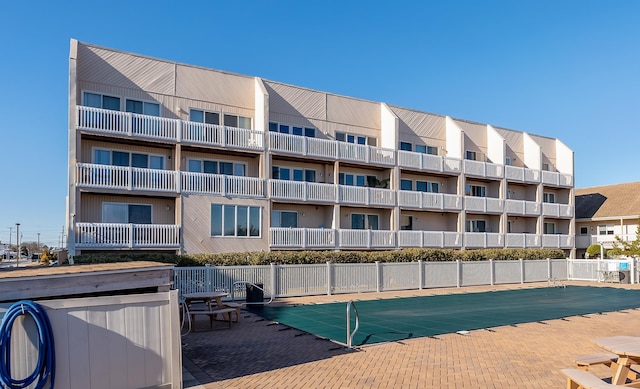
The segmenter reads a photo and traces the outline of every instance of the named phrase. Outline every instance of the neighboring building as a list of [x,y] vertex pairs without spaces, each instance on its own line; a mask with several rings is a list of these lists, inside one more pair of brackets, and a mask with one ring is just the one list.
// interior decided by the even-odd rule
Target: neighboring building
[[640,182],[630,183],[579,189],[575,189],[576,243],[577,257],[583,257],[589,244],[600,244],[606,249],[611,249],[616,236],[626,241],[634,241],[636,237],[637,227],[640,216]]
[[189,253],[303,249],[392,249],[408,247],[460,248],[561,248],[570,256],[574,249],[573,152],[560,140],[385,104],[332,94],[267,80],[126,53],[72,40],[70,53],[68,241],[69,255],[94,250],[145,250]]

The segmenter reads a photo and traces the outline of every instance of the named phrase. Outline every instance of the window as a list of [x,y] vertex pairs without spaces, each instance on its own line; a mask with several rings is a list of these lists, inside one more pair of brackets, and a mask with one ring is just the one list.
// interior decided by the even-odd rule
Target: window
[[505,165],[512,165],[512,161],[511,157],[505,157]]
[[402,215],[400,218],[400,230],[413,230],[413,216]]
[[547,163],[543,163],[542,166],[542,170],[546,171],[550,171],[550,165]]
[[160,106],[158,103],[154,103],[127,99],[126,102],[126,112],[128,112],[153,116],[160,117]]
[[144,224],[151,224],[152,220],[152,209],[151,205],[118,203],[105,203],[102,204],[102,222],[107,223],[121,223]]
[[580,234],[583,235],[588,235],[588,227],[581,227],[580,230]]
[[211,236],[240,237],[259,237],[261,228],[261,216],[262,208],[258,207],[235,205],[229,205],[211,204]]
[[378,222],[378,215],[370,214],[363,214],[351,213],[351,229],[359,229],[378,230],[379,227]]
[[302,136],[316,138],[316,129],[312,127],[307,127],[284,124],[273,122],[269,122],[269,131],[275,132],[279,132],[285,134],[290,134],[298,136]]
[[302,181],[311,182],[315,182],[316,178],[316,174],[315,170],[307,169],[300,169],[284,167],[276,166],[272,166],[272,179],[288,180],[292,180],[302,182]]
[[486,188],[485,186],[475,185],[466,185],[466,189],[465,193],[467,196],[482,197],[486,197]]
[[248,117],[238,116],[239,115],[224,114],[224,124],[225,126],[241,128],[246,129],[252,129],[252,119]]
[[207,160],[189,159],[188,161],[187,168],[189,172],[230,175],[237,176],[246,176],[246,165],[241,163],[237,163],[222,161],[213,161]]
[[98,94],[85,92],[83,94],[83,104],[88,107],[99,108],[118,111],[120,110],[120,98],[116,97]]
[[543,234],[556,234],[556,224],[553,222],[545,222],[543,226]]
[[412,144],[410,143],[404,142],[400,142],[400,150],[405,151],[412,151]]
[[420,181],[416,181],[416,190],[421,192],[438,193],[439,193],[439,183],[437,182]]
[[373,137],[368,137],[368,136],[352,134],[336,131],[335,134],[335,139],[338,141],[357,144],[362,145],[377,146],[377,139]]
[[339,173],[339,184],[342,185],[355,186],[364,187],[367,179],[368,178],[363,175],[357,175],[345,173]]
[[614,226],[612,225],[599,225],[598,228],[598,235],[613,235],[614,233]]
[[220,125],[220,114],[216,112],[211,112],[200,110],[192,109],[190,110],[189,121],[196,122],[216,125]]
[[546,192],[544,193],[543,194],[543,202],[546,203],[555,203],[555,194],[550,192]]
[[512,226],[513,222],[510,220],[508,220],[507,223],[507,233],[512,233]]
[[114,150],[94,149],[94,163],[105,165],[120,166],[156,169],[164,169],[164,156],[154,155],[139,153],[132,153]]
[[416,145],[415,147],[415,151],[421,153],[433,155],[438,155],[438,151],[437,147],[432,146],[420,145]]
[[400,189],[403,190],[409,191],[413,190],[413,182],[410,180],[402,179],[400,183]]
[[478,156],[476,152],[474,151],[466,151],[465,155],[465,159],[470,160],[477,160],[477,156]]
[[466,232],[487,232],[486,227],[486,220],[476,219],[472,219],[470,220],[466,220]]
[[293,228],[298,228],[298,213],[294,211],[272,211],[272,227]]

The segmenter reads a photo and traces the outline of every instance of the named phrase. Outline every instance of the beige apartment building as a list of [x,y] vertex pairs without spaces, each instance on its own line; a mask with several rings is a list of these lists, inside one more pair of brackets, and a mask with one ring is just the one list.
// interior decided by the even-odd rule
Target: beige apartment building
[[574,255],[573,152],[560,140],[445,116],[300,87],[277,82],[127,53],[72,40],[70,49],[68,239],[70,255],[93,251],[136,250],[205,253],[281,250],[383,250],[413,247],[465,249],[482,248],[560,248]]
[[640,216],[640,182],[632,182],[630,183],[575,189],[576,237],[576,256],[580,258],[584,257],[588,246],[592,244],[599,244],[606,250],[612,249],[617,237],[626,242],[634,242],[637,238],[637,229]]

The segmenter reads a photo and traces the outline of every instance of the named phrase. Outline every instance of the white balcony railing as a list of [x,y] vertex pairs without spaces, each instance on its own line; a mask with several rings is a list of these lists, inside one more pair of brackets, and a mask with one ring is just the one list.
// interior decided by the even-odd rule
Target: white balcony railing
[[334,229],[312,228],[278,228],[272,227],[270,230],[270,243],[271,247],[278,248],[336,248],[336,232]]
[[445,210],[462,210],[462,196],[440,193],[433,193],[410,191],[398,191],[398,203],[401,207],[422,209]]
[[457,174],[461,173],[461,160],[459,159],[451,158],[428,154],[401,150],[397,152],[398,156],[398,165],[401,167],[437,172],[443,172]]
[[339,232],[339,243],[341,248],[395,248],[396,244],[395,239],[396,235],[394,231],[382,230],[366,230],[342,229]]
[[547,217],[568,218],[572,218],[574,213],[574,207],[570,205],[554,203],[542,203],[542,212],[543,216]]
[[182,192],[187,193],[208,194],[212,195],[225,196],[250,197],[264,197],[264,180],[260,178],[201,173],[189,172],[180,172],[182,177],[181,182]]
[[[575,240],[575,244],[576,248],[580,249],[584,249],[588,248],[591,244],[595,244],[599,242],[596,235],[576,235]],[[604,246],[604,241],[603,244]]]
[[545,248],[555,248],[566,249],[573,248],[575,239],[573,235],[557,234],[544,234],[542,237],[542,246]]
[[396,205],[396,191],[388,189],[362,187],[343,185],[338,185],[338,202],[346,204],[369,205],[387,206],[391,207]]
[[540,235],[535,234],[519,233],[508,233],[505,237],[505,248],[539,248],[541,244],[541,239]]
[[548,185],[566,187],[571,187],[573,184],[573,175],[569,174],[557,172],[546,171],[542,171],[542,183]]
[[541,212],[541,204],[533,201],[517,200],[507,199],[504,204],[505,210],[508,214],[519,215],[535,216],[539,216]]
[[116,166],[95,164],[76,163],[76,182],[79,187],[130,190],[140,190],[160,192],[177,192],[177,172],[169,170],[149,169]]
[[497,233],[479,232],[468,232],[464,234],[465,243],[465,247],[488,248],[493,248],[504,247],[504,234]]
[[466,196],[464,198],[465,203],[464,207],[466,211],[476,212],[491,213],[502,213],[504,208],[504,201],[500,199],[484,197]]
[[238,149],[259,150],[264,150],[264,133],[261,131],[225,126],[201,123],[193,122],[181,122],[181,142],[185,143]]
[[180,248],[180,227],[176,225],[142,224],[98,223],[76,223],[75,227],[76,239],[75,247],[82,248]]
[[505,177],[508,179],[506,180],[523,182],[530,183],[539,183],[541,179],[541,171],[536,169],[532,169],[507,165],[505,168]]
[[337,196],[337,186],[332,184],[305,182],[301,182],[286,180],[272,180],[269,180],[270,193],[269,194],[270,198],[275,199],[301,201],[328,202],[336,202]]
[[398,231],[398,246],[401,248],[409,247],[430,248],[460,248],[462,244],[463,233],[440,231]]

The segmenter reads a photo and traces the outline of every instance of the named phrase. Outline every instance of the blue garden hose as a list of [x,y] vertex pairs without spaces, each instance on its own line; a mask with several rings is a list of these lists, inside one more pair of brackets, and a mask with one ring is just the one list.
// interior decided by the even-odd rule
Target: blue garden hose
[[[36,382],[35,389],[42,389],[49,379],[51,389],[54,389],[55,373],[55,350],[53,333],[49,319],[44,309],[37,303],[27,300],[23,300],[15,303],[6,311],[0,325],[0,383],[3,389],[23,389]],[[38,330],[39,339],[38,348],[38,359],[36,367],[30,375],[23,379],[14,379],[11,375],[11,333],[14,321],[21,315],[25,315],[29,314],[35,322]]]

